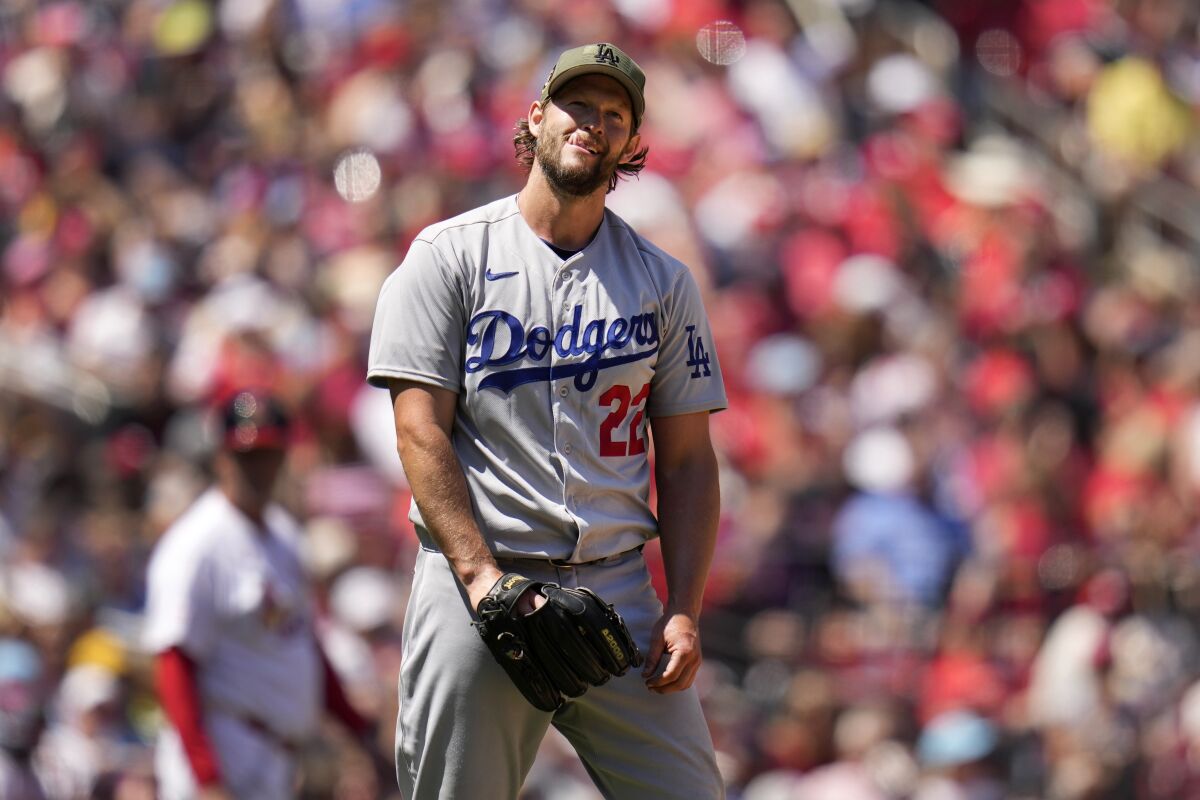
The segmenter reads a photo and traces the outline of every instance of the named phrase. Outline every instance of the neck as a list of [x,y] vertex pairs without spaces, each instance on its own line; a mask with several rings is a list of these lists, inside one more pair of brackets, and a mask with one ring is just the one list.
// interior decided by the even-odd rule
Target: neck
[[519,194],[517,200],[522,216],[527,224],[537,236],[564,250],[578,250],[587,245],[602,222],[605,205],[606,185],[589,195],[580,197],[558,193],[549,183],[535,161],[526,185]]
[[263,516],[267,502],[260,502],[255,499],[246,497],[245,494],[227,486],[220,486],[221,490],[232,505],[259,528],[263,528]]

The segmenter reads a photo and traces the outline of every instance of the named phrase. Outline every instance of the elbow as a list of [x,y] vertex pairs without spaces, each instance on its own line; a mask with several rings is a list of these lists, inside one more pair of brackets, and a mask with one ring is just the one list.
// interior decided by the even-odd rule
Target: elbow
[[428,387],[409,384],[400,384],[393,387],[393,401],[394,423],[397,440],[397,450],[403,463],[418,454],[440,446],[449,441],[454,417],[456,397],[453,393]]
[[676,463],[656,463],[655,476],[656,483],[660,486],[685,485],[697,485],[717,490],[719,482],[719,473],[718,464],[714,451],[710,448],[702,448]]
[[413,423],[403,423],[398,420],[396,426],[396,448],[402,463],[406,463],[417,453],[430,447],[433,437],[433,432],[428,425],[424,425]]
[[423,419],[405,419],[397,418],[396,425],[397,451],[402,463],[407,469],[409,465],[431,453],[440,452],[450,447],[449,433],[434,421]]

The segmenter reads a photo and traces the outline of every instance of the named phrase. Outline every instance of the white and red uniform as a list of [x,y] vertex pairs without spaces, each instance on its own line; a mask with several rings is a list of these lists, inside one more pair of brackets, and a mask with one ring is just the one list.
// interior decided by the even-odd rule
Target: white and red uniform
[[313,630],[314,603],[297,551],[299,525],[284,509],[268,505],[261,528],[238,510],[218,488],[203,494],[163,536],[150,559],[144,644],[159,657],[159,683],[170,724],[161,733],[155,760],[161,796],[166,800],[194,796],[197,785],[218,781],[236,797],[263,800],[292,797],[296,786],[292,748],[315,731],[323,706],[344,698],[322,655]]

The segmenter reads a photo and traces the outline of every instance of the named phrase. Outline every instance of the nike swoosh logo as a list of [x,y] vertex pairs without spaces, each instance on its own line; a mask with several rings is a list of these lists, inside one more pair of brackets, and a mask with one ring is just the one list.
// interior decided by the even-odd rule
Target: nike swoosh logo
[[493,281],[513,276],[518,274],[518,271],[500,272],[492,272],[490,268],[485,269],[485,278],[489,281]]

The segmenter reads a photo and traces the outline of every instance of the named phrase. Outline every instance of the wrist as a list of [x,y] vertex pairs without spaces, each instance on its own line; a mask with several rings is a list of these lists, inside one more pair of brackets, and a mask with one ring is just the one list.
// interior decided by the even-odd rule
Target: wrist
[[447,557],[452,570],[460,583],[469,588],[479,583],[488,582],[489,586],[497,580],[502,573],[491,554],[487,552],[466,557],[456,558]]
[[484,567],[461,574],[460,579],[464,585],[471,589],[481,588],[485,594],[504,574],[496,565],[488,567]]
[[489,565],[482,565],[476,568],[459,572],[458,576],[468,595],[472,610],[476,610],[481,599],[486,596],[491,589],[504,574],[494,562]]
[[676,600],[672,598],[668,598],[664,606],[664,614],[668,616],[677,615],[685,616],[695,621],[699,619],[701,611],[701,601]]

